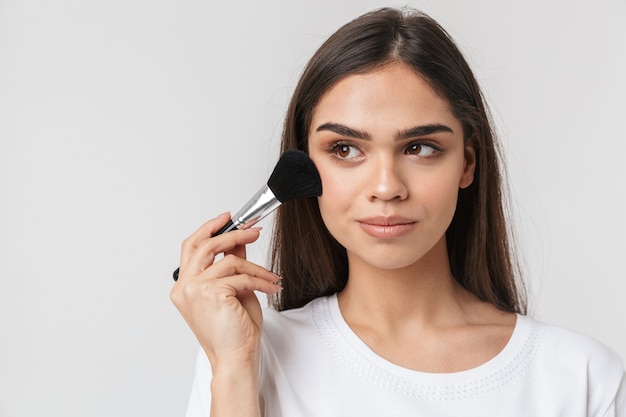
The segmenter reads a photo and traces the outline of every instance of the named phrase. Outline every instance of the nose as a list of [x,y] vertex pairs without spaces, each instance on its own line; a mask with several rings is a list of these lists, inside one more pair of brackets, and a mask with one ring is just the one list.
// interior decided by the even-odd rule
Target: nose
[[384,201],[399,200],[405,200],[408,196],[408,189],[405,181],[403,177],[400,163],[389,156],[381,156],[376,162],[372,164],[372,171],[370,177],[370,200],[380,200]]

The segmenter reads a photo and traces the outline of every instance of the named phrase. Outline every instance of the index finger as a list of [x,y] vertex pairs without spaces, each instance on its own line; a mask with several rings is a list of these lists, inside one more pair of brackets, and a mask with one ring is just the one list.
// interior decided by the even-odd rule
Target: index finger
[[189,249],[183,256],[180,269],[182,271],[193,276],[198,274],[213,264],[216,258],[220,253],[237,255],[241,251],[237,249],[242,247],[257,240],[259,236],[260,229],[256,228],[251,228],[244,230],[237,230],[217,236],[207,238],[198,243],[197,247],[193,249]]
[[203,224],[191,235],[187,239],[192,241],[197,240],[199,241],[212,236],[223,226],[231,220],[230,212],[224,212],[211,219],[207,221]]
[[201,226],[186,239],[183,242],[183,251],[197,248],[200,242],[211,237],[223,226],[230,221],[230,212],[225,212],[206,222]]
[[199,243],[208,238],[212,237],[223,226],[231,219],[229,212],[225,212],[206,222],[191,235],[183,241],[182,246],[180,264],[182,265],[186,264],[193,251],[198,247]]

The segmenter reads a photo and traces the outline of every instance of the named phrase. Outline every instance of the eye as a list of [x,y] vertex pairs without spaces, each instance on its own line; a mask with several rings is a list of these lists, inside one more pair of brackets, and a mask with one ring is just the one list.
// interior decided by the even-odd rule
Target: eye
[[350,143],[344,142],[338,142],[331,145],[328,150],[330,154],[332,154],[339,159],[345,160],[349,160],[357,157],[361,155],[360,149],[355,145]]
[[421,157],[430,157],[442,151],[434,145],[419,142],[415,142],[408,145],[405,149],[405,153],[409,155],[413,155]]

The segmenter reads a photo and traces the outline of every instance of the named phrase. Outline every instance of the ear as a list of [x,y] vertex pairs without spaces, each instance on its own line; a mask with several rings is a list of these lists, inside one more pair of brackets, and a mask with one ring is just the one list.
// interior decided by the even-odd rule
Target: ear
[[473,140],[469,138],[466,142],[464,153],[465,154],[464,159],[465,159],[463,172],[460,179],[459,186],[462,190],[468,187],[473,183],[474,178],[474,174],[476,166],[476,153],[473,144]]

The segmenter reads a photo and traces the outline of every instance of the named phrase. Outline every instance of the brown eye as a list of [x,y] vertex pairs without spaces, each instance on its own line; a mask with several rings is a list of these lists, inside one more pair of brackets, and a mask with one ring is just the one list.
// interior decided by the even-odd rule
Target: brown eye
[[339,145],[336,150],[336,152],[338,156],[343,158],[347,158],[350,154],[351,147],[347,145]]
[[422,145],[420,144],[414,143],[416,144],[411,144],[411,145],[407,147],[406,152],[407,154],[411,154],[416,155],[420,154],[422,147]]
[[361,155],[361,151],[356,145],[348,143],[342,143],[340,142],[332,144],[329,148],[329,153],[333,154],[337,158],[343,160],[351,160],[360,156]]
[[434,145],[430,145],[425,143],[412,143],[405,148],[405,153],[409,155],[414,155],[422,157],[429,157],[442,150],[436,148]]

